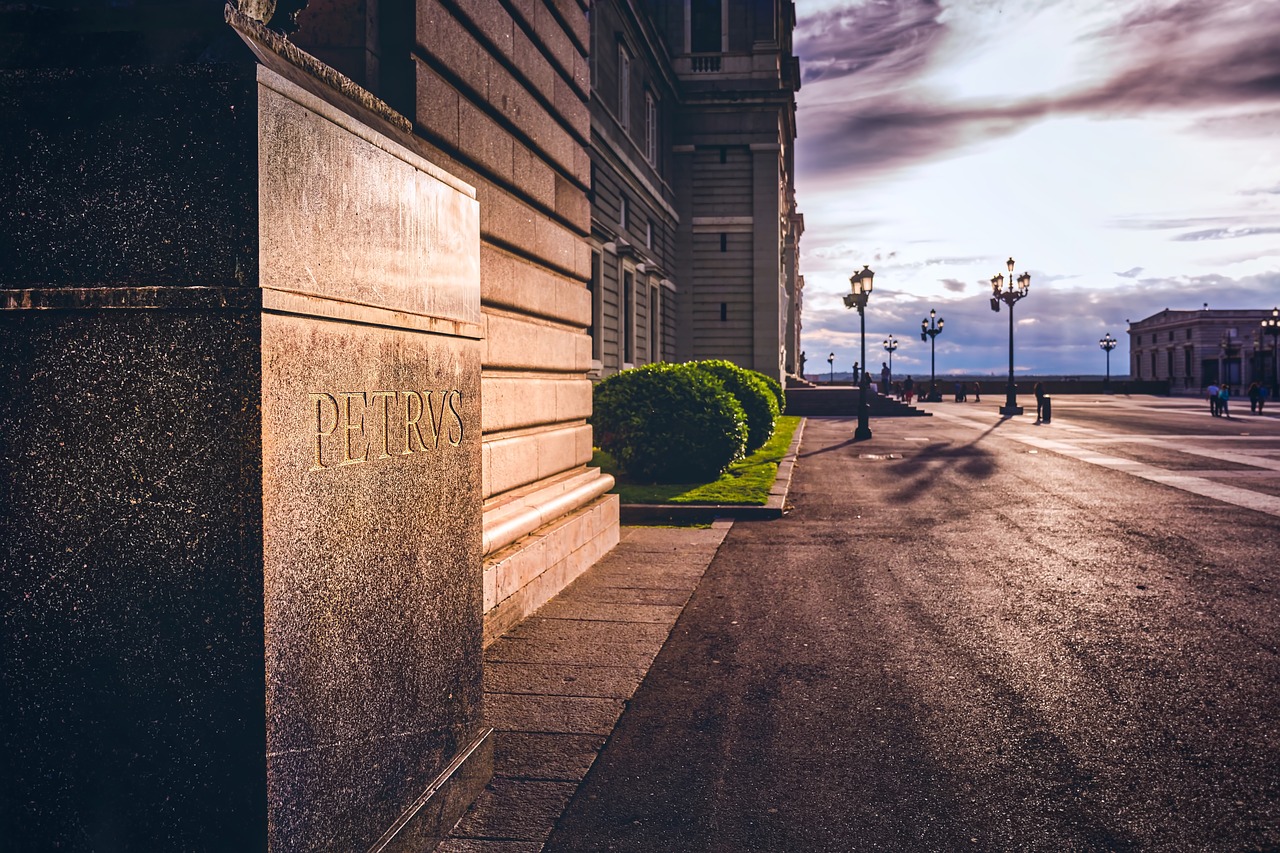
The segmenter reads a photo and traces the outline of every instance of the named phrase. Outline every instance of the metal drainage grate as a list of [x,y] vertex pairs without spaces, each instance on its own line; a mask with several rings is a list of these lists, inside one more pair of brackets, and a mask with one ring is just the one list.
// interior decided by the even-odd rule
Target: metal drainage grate
[[903,458],[902,454],[889,453],[891,454],[859,454],[859,459],[878,460],[894,460]]

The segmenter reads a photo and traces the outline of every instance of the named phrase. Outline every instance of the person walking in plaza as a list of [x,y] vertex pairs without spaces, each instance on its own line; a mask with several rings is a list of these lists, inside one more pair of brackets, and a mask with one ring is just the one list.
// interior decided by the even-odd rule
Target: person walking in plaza
[[1211,382],[1208,387],[1207,391],[1211,415],[1215,417],[1219,415],[1219,387],[1215,382]]
[[1045,396],[1044,387],[1042,382],[1036,382],[1034,386],[1034,393],[1036,400],[1036,424],[1042,423],[1043,412]]
[[1256,414],[1258,409],[1260,392],[1260,384],[1256,381],[1249,386],[1248,395],[1250,402],[1250,412]]
[[914,382],[911,376],[909,374],[902,383],[905,401],[909,405],[911,405],[914,394]]
[[973,384],[974,402],[979,404],[981,401],[981,387],[979,382],[975,381]]
[[888,396],[889,390],[892,386],[891,381],[891,373],[887,363],[882,362],[881,377],[880,387],[884,389],[884,393]]
[[1219,387],[1218,401],[1219,414],[1224,417],[1230,418],[1228,405],[1230,397],[1230,387],[1225,383]]

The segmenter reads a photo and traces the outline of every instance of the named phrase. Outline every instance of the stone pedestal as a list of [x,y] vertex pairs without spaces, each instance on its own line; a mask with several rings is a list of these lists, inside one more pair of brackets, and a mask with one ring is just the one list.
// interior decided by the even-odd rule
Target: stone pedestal
[[492,750],[481,707],[481,527],[479,229],[475,193],[401,146],[380,122],[296,69],[220,66],[0,74],[0,147],[12,187],[0,212],[0,455],[5,495],[0,520],[5,665],[0,690],[0,735],[5,767],[0,832],[7,850],[428,850],[449,829],[491,774]]

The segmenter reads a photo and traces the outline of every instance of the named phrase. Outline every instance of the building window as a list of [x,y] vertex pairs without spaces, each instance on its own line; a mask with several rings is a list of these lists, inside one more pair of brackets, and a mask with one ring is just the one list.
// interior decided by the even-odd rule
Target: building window
[[632,270],[626,270],[624,274],[623,299],[623,326],[622,330],[623,346],[623,360],[625,365],[635,365],[634,302],[635,297],[634,288],[634,276]]
[[723,302],[720,305],[720,318],[721,322],[727,321],[727,303]]
[[720,252],[727,252],[727,233],[722,232],[720,235]]
[[1192,337],[1192,329],[1188,328],[1187,330],[1186,328],[1186,339],[1191,341]]
[[718,53],[723,50],[722,39],[722,0],[689,0],[691,53]]
[[1169,379],[1172,379],[1174,375],[1174,353],[1172,349],[1167,351],[1167,375]]
[[620,196],[619,219],[620,228],[623,232],[629,229],[629,209],[627,197],[624,195]]
[[598,361],[602,359],[602,316],[603,310],[602,287],[602,257],[599,252],[593,251],[591,261],[591,276],[588,286],[591,299],[591,324],[587,331],[592,341],[592,359]]
[[657,110],[656,101],[651,92],[645,92],[645,157],[652,166],[657,164],[657,139],[658,135],[657,120]]
[[662,360],[661,355],[660,339],[661,295],[659,286],[655,285],[650,287],[649,314],[649,340],[648,345],[650,362],[657,362]]
[[618,118],[623,130],[630,130],[630,94],[631,74],[630,70],[631,58],[625,44],[619,43],[618,48],[618,80],[619,88],[618,95],[619,111]]
[[652,249],[653,247],[654,224],[652,219],[648,219],[646,225],[646,248]]
[[1184,374],[1188,381],[1188,385],[1193,373],[1192,367],[1193,365],[1193,347],[1186,347],[1184,351]]

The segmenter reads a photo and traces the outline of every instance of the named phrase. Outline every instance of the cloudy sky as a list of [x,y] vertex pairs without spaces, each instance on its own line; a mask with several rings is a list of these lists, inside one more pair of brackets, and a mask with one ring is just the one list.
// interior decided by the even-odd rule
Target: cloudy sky
[[1032,278],[1030,295],[1015,306],[1016,370],[1044,374],[1102,374],[1106,362],[1097,340],[1108,331],[1122,342],[1112,356],[1112,374],[1128,373],[1127,324],[1165,308],[1268,308],[1280,301],[1280,2],[1276,0],[797,0],[796,52],[802,61],[803,87],[798,96],[797,197],[806,222],[800,267],[806,279],[803,338],[808,373],[826,373],[828,352],[836,352],[836,370],[849,370],[858,356],[858,316],[839,301],[853,272],[868,263],[877,274],[866,318],[869,360],[875,368],[886,358],[881,343],[891,333],[902,343],[894,357],[895,373],[929,374],[929,344],[920,340],[920,320],[934,307],[947,323],[937,342],[938,372],[1008,373],[1008,314],[990,310],[990,281],[1011,255]]

